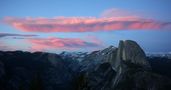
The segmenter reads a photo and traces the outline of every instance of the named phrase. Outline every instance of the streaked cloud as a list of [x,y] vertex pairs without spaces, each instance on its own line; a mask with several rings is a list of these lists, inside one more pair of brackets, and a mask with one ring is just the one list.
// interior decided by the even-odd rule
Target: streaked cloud
[[39,35],[37,35],[25,34],[19,34],[7,33],[0,33],[0,38],[4,37],[8,37],[12,36],[16,38],[19,37],[34,37]]
[[89,40],[91,41],[87,41],[77,38],[63,38],[51,37],[49,38],[35,38],[29,39],[27,40],[31,43],[32,47],[32,51],[41,51],[55,49],[67,49],[65,50],[70,49],[68,50],[73,49],[88,48],[96,48],[102,45],[99,44],[102,42],[91,40],[93,41]]
[[1,42],[0,45],[0,50],[5,51],[11,51],[16,50],[16,48],[8,45],[1,41],[0,42]]
[[171,22],[162,22],[149,19],[145,19],[133,16],[130,16],[126,17],[116,17],[104,18],[86,17],[66,17],[48,18],[19,18],[9,17],[4,19],[4,22],[9,25],[19,30],[29,32],[89,32],[102,31],[121,30],[137,30],[146,29],[150,30],[163,29],[171,29]]
[[138,13],[134,12],[133,12],[126,10],[115,8],[111,8],[109,9],[108,9],[101,13],[103,14],[99,15],[102,17],[109,17],[107,18],[112,17],[125,17],[129,16],[134,17],[132,16],[136,17],[140,17],[140,15]]

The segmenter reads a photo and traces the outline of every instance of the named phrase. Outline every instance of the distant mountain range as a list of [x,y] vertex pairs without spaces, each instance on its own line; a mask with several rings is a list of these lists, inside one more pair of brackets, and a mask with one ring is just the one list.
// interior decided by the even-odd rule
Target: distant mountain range
[[117,47],[111,46],[105,49],[89,53],[77,52],[70,53],[68,52],[63,52],[59,54],[48,53],[42,52],[36,52],[34,53],[18,51],[0,51],[0,90],[171,90],[171,60],[170,55],[155,55],[149,54],[146,56],[144,52],[139,45],[135,42],[130,40],[120,41],[119,46]]
[[145,55],[150,58],[159,57],[171,59],[171,54],[169,53],[149,53]]

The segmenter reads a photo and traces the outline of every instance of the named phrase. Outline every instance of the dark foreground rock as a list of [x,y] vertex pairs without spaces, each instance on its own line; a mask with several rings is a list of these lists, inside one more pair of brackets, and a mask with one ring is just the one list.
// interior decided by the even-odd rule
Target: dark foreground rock
[[75,60],[65,60],[61,58],[62,57],[56,54],[46,53],[39,52],[33,53],[26,52],[16,51],[14,52],[0,52],[0,90],[75,90],[73,86],[73,81],[74,81],[77,74],[78,68],[78,62]]
[[34,53],[18,51],[10,52],[0,52],[0,90],[171,90],[171,80],[169,76],[167,76],[171,74],[163,75],[166,73],[159,73],[162,71],[156,67],[159,66],[159,62],[157,65],[150,60],[150,64],[148,61],[144,52],[139,45],[135,42],[130,40],[120,41],[118,48],[111,46],[103,50],[95,51],[89,54],[87,53],[76,53],[72,54],[62,53],[58,55],[49,53],[38,52]]

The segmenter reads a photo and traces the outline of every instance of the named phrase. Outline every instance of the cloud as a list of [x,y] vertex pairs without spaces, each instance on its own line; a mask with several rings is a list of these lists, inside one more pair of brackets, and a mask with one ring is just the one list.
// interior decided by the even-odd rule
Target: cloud
[[0,45],[0,50],[5,51],[11,51],[16,50],[15,47],[10,46],[1,41],[0,42],[1,42]]
[[21,18],[7,17],[3,20],[5,23],[22,31],[29,32],[42,32],[46,33],[51,32],[89,32],[102,31],[121,30],[137,30],[146,29],[150,30],[159,29],[171,29],[171,22],[164,22],[156,21],[151,19],[147,19],[141,18],[134,16],[126,16],[122,17],[106,17],[108,18],[103,17],[99,18],[93,17],[65,17],[47,18]]
[[125,10],[116,8],[112,8],[108,9],[103,12],[102,11],[101,17],[124,17],[131,16],[134,17],[132,16],[137,17],[140,15],[137,16],[138,13],[127,11],[129,10]]
[[51,37],[49,38],[35,38],[29,39],[27,40],[31,43],[32,47],[32,51],[41,51],[55,49],[67,49],[71,50],[73,49],[88,48],[96,48],[102,45],[99,44],[102,42],[97,41],[93,41],[95,40],[88,42],[78,38],[61,38]]
[[20,37],[34,37],[39,35],[31,35],[19,34],[6,33],[0,33],[0,38],[4,37],[15,36],[15,38]]

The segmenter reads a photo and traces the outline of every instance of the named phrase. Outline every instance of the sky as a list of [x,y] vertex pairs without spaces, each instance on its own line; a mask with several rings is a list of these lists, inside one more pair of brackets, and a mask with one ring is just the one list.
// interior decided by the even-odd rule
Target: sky
[[111,45],[118,47],[119,40],[134,40],[143,48],[145,52],[171,52],[171,9],[171,0],[0,0],[0,50],[8,51],[19,50],[34,52],[37,51],[53,52],[54,53],[64,51],[82,51],[87,52],[106,48]]

